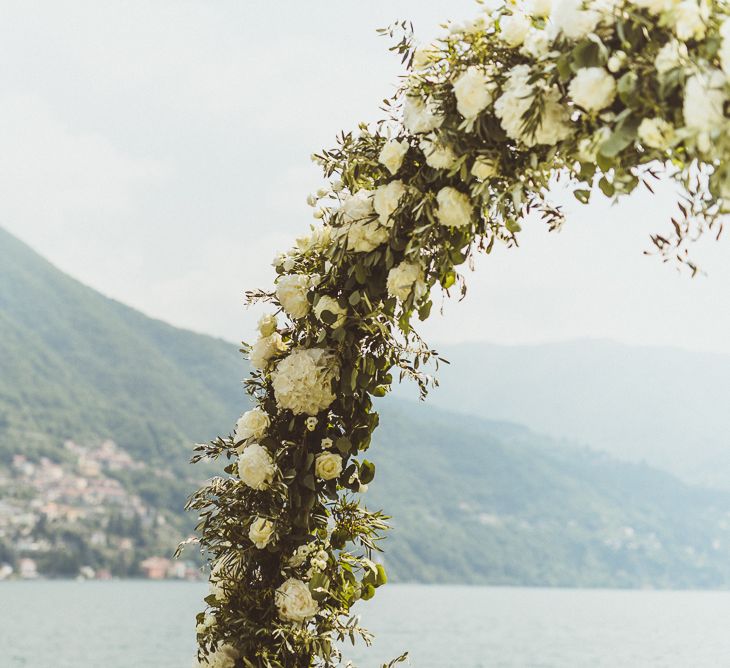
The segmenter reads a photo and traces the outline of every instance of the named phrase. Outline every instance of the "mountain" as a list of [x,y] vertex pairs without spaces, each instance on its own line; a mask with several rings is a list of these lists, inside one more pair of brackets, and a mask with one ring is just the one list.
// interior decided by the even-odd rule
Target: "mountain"
[[601,453],[569,446],[510,423],[492,422],[394,399],[381,407],[381,428],[376,434],[371,458],[379,471],[364,500],[373,507],[384,507],[392,517],[392,533],[385,559],[390,573],[398,580],[436,582],[466,582],[483,584],[624,587],[730,587],[730,493],[709,491],[682,483],[674,477],[645,465],[618,461]]
[[[490,419],[513,421],[554,437],[566,438],[630,461],[643,461],[673,473],[686,481],[730,489],[730,375],[730,356],[660,347],[640,347],[599,340],[582,340],[541,345],[509,346],[481,343],[435,346],[451,365],[442,365],[438,374],[441,385],[429,395],[429,404]],[[398,388],[399,396],[414,396],[410,388]]]
[[[104,297],[63,274],[23,244],[0,229],[0,564],[31,556],[43,573],[74,576],[82,565],[122,575],[140,575],[141,561],[149,557],[169,555],[194,522],[180,511],[185,498],[210,469],[187,466],[192,443],[229,431],[246,402],[240,385],[246,367],[234,345],[171,327]],[[363,499],[370,508],[383,508],[394,517],[384,558],[394,579],[404,581],[603,586],[730,587],[730,495],[693,486],[643,464],[627,463],[506,421],[483,419],[393,398],[381,403],[382,425],[367,456],[377,464],[377,475]],[[464,406],[484,405],[493,416],[493,398],[481,391],[496,381],[482,378],[472,398],[457,383],[453,390]],[[529,425],[532,416],[515,392],[516,410]],[[617,397],[612,419],[620,421],[625,408]],[[467,358],[462,374],[475,373]]]
[[214,434],[229,430],[245,400],[240,384],[247,367],[232,344],[169,326],[103,296],[65,275],[0,227],[0,454],[22,447],[23,452],[54,454],[65,439],[112,438],[122,447],[141,460],[182,470],[193,440],[207,440]]

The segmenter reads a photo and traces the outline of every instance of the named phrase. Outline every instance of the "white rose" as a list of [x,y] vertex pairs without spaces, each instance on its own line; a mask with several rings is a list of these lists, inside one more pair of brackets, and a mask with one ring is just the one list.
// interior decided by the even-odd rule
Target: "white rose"
[[314,309],[315,316],[322,322],[324,322],[322,315],[325,311],[330,313],[335,316],[335,320],[332,324],[327,323],[332,329],[336,329],[340,327],[344,324],[347,314],[347,310],[339,305],[338,301],[334,298],[327,295],[321,296]]
[[416,291],[416,297],[420,296],[418,293],[422,294],[425,289],[424,280],[424,272],[423,267],[419,264],[405,261],[390,269],[387,279],[387,290],[390,295],[404,301],[410,296],[416,286],[420,286]]
[[550,48],[550,38],[547,32],[541,29],[531,29],[526,36],[522,47],[519,53],[538,59],[547,54]]
[[685,126],[697,132],[708,133],[723,126],[725,122],[723,110],[727,98],[726,91],[726,80],[724,74],[716,68],[688,77],[685,88],[683,110]]
[[280,304],[291,318],[296,319],[304,317],[310,311],[310,306],[307,296],[309,288],[309,277],[304,274],[295,274],[280,277],[277,282],[276,287],[276,296]]
[[478,157],[472,166],[471,173],[474,177],[482,181],[493,177],[498,174],[498,165],[496,161],[492,159],[484,157]]
[[323,438],[321,442],[321,447],[326,450],[332,448],[334,444],[334,443],[333,439],[329,438]]
[[258,321],[257,327],[261,337],[268,337],[276,331],[278,325],[276,316],[272,314],[263,314]]
[[647,147],[656,149],[665,150],[670,146],[673,140],[675,131],[673,125],[661,118],[644,118],[638,128],[638,137],[640,142]]
[[704,38],[707,28],[702,16],[702,12],[696,0],[682,0],[673,10],[673,15],[675,22],[675,32],[680,40],[685,41],[692,39],[700,39]]
[[317,455],[315,461],[315,473],[317,477],[323,480],[331,480],[337,478],[341,473],[343,464],[341,455],[330,452],[325,452]]
[[271,521],[264,518],[257,517],[250,526],[248,536],[252,543],[259,549],[264,549],[268,543],[269,543],[274,532],[274,523]]
[[529,18],[519,11],[514,11],[513,14],[503,16],[500,20],[500,37],[511,47],[516,47],[522,44],[531,26]]
[[264,436],[270,426],[270,419],[267,413],[258,407],[244,413],[237,422],[234,434],[234,441],[237,443],[246,440],[250,438],[259,439]]
[[318,605],[314,600],[308,587],[304,582],[294,578],[289,578],[275,591],[275,603],[279,613],[279,617],[285,621],[292,621],[298,623],[302,623],[315,616],[318,610]]
[[435,169],[451,169],[457,160],[457,156],[449,146],[439,143],[432,134],[422,140],[419,145],[421,149],[426,157],[426,163],[431,167]]
[[286,347],[281,336],[278,332],[275,332],[267,337],[262,337],[253,345],[249,354],[249,359],[253,367],[260,370],[266,369],[271,359],[277,354],[285,351]]
[[550,15],[552,7],[552,0],[529,0],[527,4],[527,10],[530,15],[534,17],[547,17]]
[[415,134],[430,132],[440,127],[443,121],[443,117],[435,110],[433,101],[429,100],[425,102],[419,97],[407,95],[405,99],[403,111],[403,124],[409,131]]
[[537,144],[553,145],[571,135],[572,129],[567,108],[562,102],[560,92],[554,87],[543,94],[543,112],[539,125],[533,134],[525,134],[523,117],[534,101],[534,87],[529,82],[531,71],[529,65],[517,65],[510,70],[501,95],[495,103],[495,113],[507,135],[516,141],[522,142],[528,147]]
[[263,490],[272,482],[276,469],[275,465],[267,449],[257,443],[253,443],[245,447],[239,458],[237,467],[239,478],[248,486],[256,490]]
[[688,51],[686,45],[676,40],[671,40],[664,45],[658,52],[654,64],[658,74],[664,74],[680,66],[683,61],[687,61],[689,57]]
[[472,220],[473,208],[468,196],[455,188],[448,186],[443,188],[438,192],[437,197],[438,208],[436,215],[442,225],[452,227],[459,227],[469,225]]
[[365,221],[373,218],[373,211],[372,192],[366,189],[362,189],[345,199],[340,209],[339,214],[344,223],[349,223]]
[[409,145],[407,141],[403,140],[397,140],[393,139],[386,142],[383,146],[379,155],[379,162],[384,165],[389,172],[394,175],[398,172],[409,149]]
[[379,246],[388,241],[389,236],[388,229],[383,226],[377,221],[367,223],[361,222],[352,224],[345,228],[342,228],[342,234],[346,235],[347,239],[347,246],[348,250],[356,252],[370,252],[374,250]]
[[577,105],[589,112],[597,112],[611,105],[616,95],[616,82],[613,76],[602,67],[580,68],[568,86],[569,95]]
[[454,81],[453,88],[457,103],[457,110],[466,119],[473,119],[492,102],[492,93],[487,75],[481,70],[475,66],[470,66]]
[[278,363],[272,374],[272,382],[276,400],[279,408],[291,410],[296,414],[305,414],[314,416],[331,405],[335,398],[332,387],[333,381],[339,378],[339,371],[333,352],[319,348],[297,348]]
[[238,653],[232,645],[228,644],[220,644],[205,658],[201,659],[198,665],[201,668],[234,668],[238,657]]
[[602,17],[599,12],[584,8],[583,0],[556,0],[553,6],[550,18],[551,31],[556,36],[561,34],[570,40],[576,41],[584,38],[595,30]]
[[379,217],[380,224],[390,227],[393,223],[391,217],[398,207],[401,199],[407,192],[406,188],[402,181],[398,180],[394,180],[385,185],[379,186],[375,191],[373,202],[374,208]]

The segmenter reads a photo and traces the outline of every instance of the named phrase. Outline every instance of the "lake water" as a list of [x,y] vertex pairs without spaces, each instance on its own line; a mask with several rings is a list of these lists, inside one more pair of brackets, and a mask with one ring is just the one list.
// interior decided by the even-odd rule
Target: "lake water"
[[[348,652],[359,668],[372,668],[408,649],[412,657],[410,665],[420,668],[572,668],[629,667],[686,668],[730,666],[730,592],[663,592],[389,585],[362,609],[365,624],[379,635],[372,650]],[[190,668],[194,646],[193,618],[206,589],[202,584],[170,582],[80,582],[41,581],[0,583],[0,667],[9,668]]]

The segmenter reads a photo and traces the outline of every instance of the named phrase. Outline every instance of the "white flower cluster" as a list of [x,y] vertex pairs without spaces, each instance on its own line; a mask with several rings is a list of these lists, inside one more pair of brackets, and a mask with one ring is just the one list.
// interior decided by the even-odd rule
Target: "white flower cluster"
[[362,189],[356,193],[347,197],[340,208],[338,214],[341,226],[339,233],[346,238],[348,250],[356,252],[370,252],[387,241],[389,236],[388,229],[379,222],[374,206],[374,193],[368,190]]
[[404,261],[390,270],[387,279],[387,290],[390,295],[404,302],[413,292],[416,299],[420,298],[424,293],[426,289],[424,277],[424,270],[422,265],[412,262]]
[[301,624],[315,616],[318,611],[318,606],[311,593],[307,584],[302,581],[295,578],[289,578],[275,591],[275,602],[280,618],[285,621],[289,621]]
[[339,378],[339,370],[332,352],[321,348],[298,348],[293,350],[277,364],[271,375],[275,398],[280,409],[292,411],[297,414],[315,415],[329,407],[334,400],[333,381]]
[[237,469],[239,477],[245,484],[255,490],[261,490],[266,489],[273,480],[276,470],[276,466],[268,450],[264,447],[257,443],[253,443],[246,446],[241,453],[238,460]]

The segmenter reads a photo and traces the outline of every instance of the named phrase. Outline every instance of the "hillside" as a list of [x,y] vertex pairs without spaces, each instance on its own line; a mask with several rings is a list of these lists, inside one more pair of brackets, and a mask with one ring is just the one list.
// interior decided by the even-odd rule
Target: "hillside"
[[[627,460],[647,463],[673,473],[686,481],[730,489],[730,382],[730,356],[659,347],[630,346],[609,341],[581,340],[540,345],[508,346],[483,343],[435,346],[452,364],[442,366],[439,373],[441,385],[430,394],[429,404],[489,419],[513,421],[557,438],[565,438]],[[414,396],[410,388],[399,388],[399,396]]]
[[[229,431],[245,400],[239,383],[246,369],[234,345],[171,327],[104,297],[64,275],[23,244],[0,230],[0,562],[31,556],[46,574],[73,575],[82,564],[124,575],[139,574],[139,561],[149,556],[169,554],[194,521],[180,512],[185,497],[207,470],[187,465],[192,443]],[[730,497],[692,487],[645,465],[623,463],[507,422],[489,421],[391,398],[382,404],[382,422],[369,457],[377,464],[377,475],[365,497],[367,505],[393,514],[393,527],[385,557],[394,579],[433,582],[608,586],[730,586]],[[474,393],[475,400],[453,389],[466,407],[481,404],[488,416],[496,403],[485,379],[485,394]],[[525,423],[540,412],[511,395]],[[618,401],[611,417],[620,422],[622,406]]]
[[80,441],[110,437],[139,459],[182,469],[187,460],[191,441],[208,439],[212,435],[229,430],[245,399],[239,384],[246,369],[240,355],[231,344],[171,327],[103,296],[62,273],[0,227],[0,457],[21,448],[26,453],[58,453],[58,447],[66,438]]
[[498,584],[622,587],[730,587],[730,494],[707,491],[683,484],[672,476],[643,465],[620,462],[602,454],[570,447],[512,424],[489,422],[426,406],[394,401],[381,408],[382,426],[374,441],[372,459],[378,463],[378,474],[365,499],[374,507],[384,506],[393,518],[392,541],[385,558],[393,575],[402,580],[464,582]]

